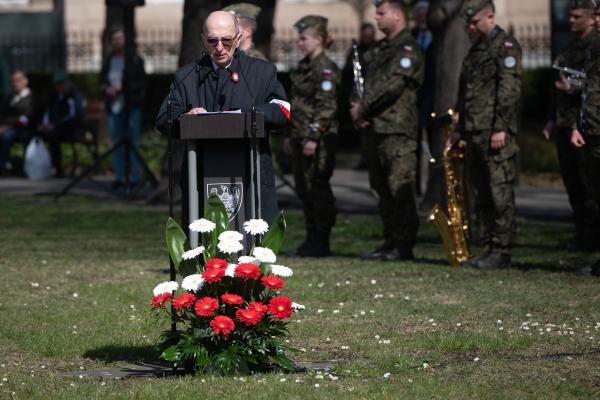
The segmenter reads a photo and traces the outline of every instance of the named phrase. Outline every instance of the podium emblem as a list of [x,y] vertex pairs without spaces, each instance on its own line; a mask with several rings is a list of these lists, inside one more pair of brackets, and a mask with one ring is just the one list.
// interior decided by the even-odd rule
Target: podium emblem
[[211,183],[207,184],[207,192],[206,190],[207,197],[214,193],[220,198],[224,205],[228,214],[230,223],[237,215],[242,205],[243,191],[243,182],[237,182],[235,183]]

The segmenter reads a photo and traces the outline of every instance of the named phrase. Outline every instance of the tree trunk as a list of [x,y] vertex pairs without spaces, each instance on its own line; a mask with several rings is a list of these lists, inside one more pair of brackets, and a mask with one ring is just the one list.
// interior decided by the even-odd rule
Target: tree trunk
[[123,29],[123,7],[107,6],[106,9],[105,23],[105,27],[102,33],[102,59],[104,60],[108,55],[111,49],[110,44],[110,36],[113,31],[117,29]]
[[[459,87],[459,80],[462,64],[470,46],[465,27],[465,21],[461,18],[460,13],[463,7],[464,0],[432,0],[430,4],[430,9],[428,19],[429,26],[433,33],[433,54],[436,61],[435,77],[425,77],[425,79],[435,79],[434,100],[434,111],[439,114],[445,113],[449,109],[454,108],[457,102]],[[445,140],[442,129],[436,129],[431,133],[429,146],[432,156],[437,162],[430,164],[430,171],[427,184],[427,189],[423,200],[422,209],[429,208],[437,203],[441,204],[445,198],[445,187],[443,161],[443,151]]]
[[182,24],[181,46],[179,59],[178,63],[180,67],[200,58],[201,55],[204,50],[202,43],[202,29],[204,21],[210,13],[223,7],[222,1],[206,0],[185,0]]

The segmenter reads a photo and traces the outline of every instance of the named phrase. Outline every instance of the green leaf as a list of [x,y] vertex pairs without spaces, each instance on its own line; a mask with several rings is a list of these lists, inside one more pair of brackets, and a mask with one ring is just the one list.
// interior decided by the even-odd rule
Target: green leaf
[[292,371],[295,369],[295,365],[289,360],[285,354],[279,354],[274,356],[272,354],[271,359],[272,361],[279,366],[287,370]]
[[169,252],[171,259],[178,270],[182,260],[183,253],[185,252],[185,248],[187,237],[184,232],[180,226],[173,218],[169,217],[166,224],[165,231],[165,235],[167,248]]
[[167,361],[180,361],[180,355],[177,349],[177,344],[176,346],[175,344],[168,347],[164,350],[160,356],[160,358],[161,358]]
[[216,247],[220,233],[229,229],[228,215],[224,205],[219,197],[213,193],[209,197],[205,205],[205,209],[204,218],[213,222],[216,224],[216,228],[210,233],[211,237],[209,252],[213,257],[216,253]]
[[266,247],[270,249],[276,254],[278,253],[282,245],[285,236],[286,230],[286,223],[285,218],[283,212],[280,212],[277,218],[273,221],[269,230],[261,242],[261,246]]

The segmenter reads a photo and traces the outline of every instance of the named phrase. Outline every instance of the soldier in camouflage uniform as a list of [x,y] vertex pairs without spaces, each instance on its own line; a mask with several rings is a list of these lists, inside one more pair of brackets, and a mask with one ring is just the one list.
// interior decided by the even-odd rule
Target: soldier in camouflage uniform
[[[579,117],[580,94],[565,88],[566,79],[562,76],[556,83],[555,100],[549,116],[550,117],[543,132],[547,139],[553,134],[559,160],[561,173],[564,185],[567,191],[573,212],[576,234],[575,242],[568,246],[575,250],[589,250],[593,249],[594,229],[594,222],[597,218],[598,210],[591,194],[591,189],[585,184],[582,160],[582,152],[577,151],[570,143],[571,130]],[[595,0],[574,0],[571,5],[569,21],[571,25],[571,30],[576,36],[559,54],[554,62],[557,65],[579,70],[583,69],[585,64],[590,57],[590,48],[592,44],[600,40],[600,36],[593,27],[593,12],[595,5]]]
[[418,115],[416,102],[418,90],[423,81],[424,69],[423,55],[407,26],[407,7],[403,0],[380,0],[374,2],[376,7],[376,21],[379,29],[385,34],[385,38],[379,41],[364,54],[366,75],[365,80],[364,96],[360,102],[353,103],[350,112],[355,126],[367,129],[364,147],[364,152],[369,172],[370,185],[378,198],[378,205],[383,224],[384,245],[363,255],[363,259],[394,261],[414,259],[412,249],[415,245],[419,222],[415,197],[415,176]]
[[333,172],[335,161],[335,149],[337,137],[337,124],[336,120],[337,98],[336,92],[341,79],[340,73],[335,63],[325,55],[325,50],[332,43],[327,31],[327,19],[320,16],[311,15],[301,18],[294,26],[299,33],[298,45],[305,56],[299,63],[297,69],[290,73],[292,102],[291,137],[284,142],[285,152],[292,155],[292,161],[296,192],[302,202],[307,233],[305,242],[295,251],[297,256],[327,256],[330,252],[329,239],[331,230],[336,220],[335,199],[329,182]]
[[517,124],[517,109],[521,88],[521,49],[517,41],[494,23],[495,9],[493,3],[487,0],[471,0],[465,9],[468,35],[472,45],[462,67],[458,103],[459,118],[457,130],[450,140],[453,145],[462,137],[467,140],[467,166],[472,184],[477,212],[481,217],[483,228],[482,236],[486,247],[484,254],[475,259],[467,261],[467,265],[483,269],[511,266],[511,250],[516,229],[516,210],[513,190],[516,172],[515,160],[518,149],[516,142]]
[[257,18],[259,13],[261,12],[261,8],[253,4],[247,3],[235,3],[224,8],[223,10],[231,13],[237,17],[240,28],[240,32],[242,36],[239,49],[244,51],[248,56],[265,60],[267,59],[254,45],[253,36],[257,28]]
[[[571,137],[571,144],[583,153],[583,166],[585,182],[590,191],[597,206],[600,207],[600,41],[596,40],[590,47],[590,56],[585,66],[585,70],[588,78],[587,87],[588,95],[583,114],[583,120],[572,130]],[[596,8],[594,12],[594,17],[595,29],[600,33],[600,1],[596,1]],[[589,267],[591,275],[600,276],[600,259]],[[597,249],[600,240],[597,235],[595,244]]]

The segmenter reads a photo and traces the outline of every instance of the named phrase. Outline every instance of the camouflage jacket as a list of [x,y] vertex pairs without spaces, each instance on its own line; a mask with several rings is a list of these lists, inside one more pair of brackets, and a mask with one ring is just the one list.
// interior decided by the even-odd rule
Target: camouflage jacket
[[253,45],[251,47],[246,50],[243,51],[250,57],[256,58],[268,61],[266,57]]
[[300,61],[297,68],[290,73],[291,83],[291,101],[293,111],[291,115],[292,137],[307,138],[318,140],[325,134],[337,133],[336,113],[337,109],[337,90],[341,80],[341,74],[336,64],[327,57],[324,52],[313,59],[306,57]]
[[588,79],[587,85],[588,94],[584,116],[586,123],[584,134],[587,136],[595,136],[600,138],[600,35],[596,34],[595,36],[595,40],[590,47],[590,53],[591,57],[588,60],[585,67]]
[[424,75],[424,63],[423,56],[418,44],[412,36],[409,30],[405,29],[391,39],[384,38],[371,47],[364,55],[366,73],[365,78],[364,96],[361,102],[360,109],[364,117],[371,121],[375,133],[382,134],[402,134],[416,140],[418,122],[417,99],[417,93],[423,81]]
[[[559,54],[554,62],[557,65],[574,69],[581,70],[589,66],[592,60],[591,51],[592,46],[600,40],[600,35],[594,30],[584,38],[577,38],[570,42]],[[579,112],[581,100],[579,91],[573,91],[566,93],[555,89],[555,96],[553,114],[556,126],[561,127],[573,127],[579,120]]]
[[512,37],[496,25],[491,33],[488,39],[479,41],[473,45],[463,63],[461,72],[458,102],[458,109],[460,116],[458,131],[463,132],[489,131],[496,132],[502,131],[515,135],[517,131],[517,108],[521,92],[521,49],[519,43]]

